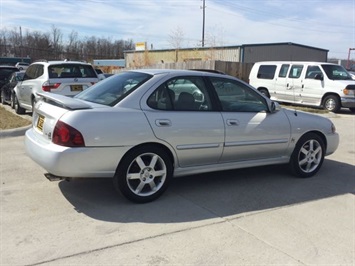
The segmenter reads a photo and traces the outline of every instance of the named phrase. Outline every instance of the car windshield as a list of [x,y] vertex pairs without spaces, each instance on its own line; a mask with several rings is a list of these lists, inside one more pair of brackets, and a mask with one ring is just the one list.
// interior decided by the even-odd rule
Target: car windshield
[[111,106],[115,105],[135,89],[137,88],[151,78],[152,76],[144,73],[134,72],[124,72],[108,78],[98,83],[79,94],[74,97],[76,98],[95,103]]
[[333,65],[323,64],[322,67],[325,72],[327,76],[330,80],[352,80],[352,78],[345,68],[339,65]]

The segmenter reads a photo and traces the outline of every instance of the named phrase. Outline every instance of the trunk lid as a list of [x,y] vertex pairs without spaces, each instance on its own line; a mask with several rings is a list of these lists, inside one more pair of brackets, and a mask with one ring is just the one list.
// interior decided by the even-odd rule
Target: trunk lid
[[36,103],[34,111],[32,117],[33,129],[36,133],[38,138],[45,142],[49,142],[51,141],[54,129],[58,121],[65,113],[78,110],[92,109],[95,104],[91,104],[78,99],[67,97],[66,96],[49,93],[40,93],[41,99]]

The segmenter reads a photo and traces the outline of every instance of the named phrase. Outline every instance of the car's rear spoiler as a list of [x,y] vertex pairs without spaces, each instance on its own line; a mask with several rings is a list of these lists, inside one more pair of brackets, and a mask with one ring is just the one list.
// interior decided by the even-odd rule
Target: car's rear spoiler
[[61,95],[47,92],[42,92],[37,94],[42,98],[43,101],[60,107],[69,110],[76,110],[89,109],[93,108],[89,104],[82,101],[78,100],[77,99]]

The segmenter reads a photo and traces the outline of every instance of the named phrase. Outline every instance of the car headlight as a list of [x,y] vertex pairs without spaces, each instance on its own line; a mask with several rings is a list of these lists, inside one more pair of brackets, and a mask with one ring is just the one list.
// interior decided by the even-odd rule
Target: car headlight
[[354,96],[355,94],[355,90],[350,90],[345,88],[344,90],[343,88],[343,91],[344,95]]

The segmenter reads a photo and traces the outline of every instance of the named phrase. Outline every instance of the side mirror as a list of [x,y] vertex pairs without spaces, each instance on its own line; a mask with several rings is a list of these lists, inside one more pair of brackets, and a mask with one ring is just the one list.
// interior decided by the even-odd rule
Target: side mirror
[[275,113],[281,110],[281,107],[279,103],[272,101],[271,104],[270,109],[271,113]]
[[323,81],[324,79],[323,75],[321,74],[316,74],[314,78],[314,79]]

